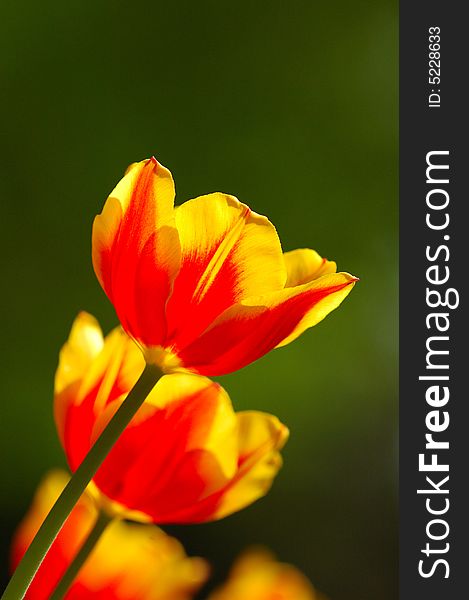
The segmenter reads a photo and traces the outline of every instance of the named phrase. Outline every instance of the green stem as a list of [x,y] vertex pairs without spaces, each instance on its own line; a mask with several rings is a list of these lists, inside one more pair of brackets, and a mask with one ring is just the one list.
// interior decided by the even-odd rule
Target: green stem
[[103,512],[100,513],[96,522],[85,541],[61,579],[50,597],[50,600],[62,600],[90,554],[96,545],[105,529],[111,520],[110,516]]
[[44,558],[64,523],[82,494],[115,443],[157,382],[163,374],[159,368],[153,365],[147,365],[139,379],[73,475],[49,513],[18,566],[4,592],[1,600],[19,600],[23,599],[31,582],[38,570]]

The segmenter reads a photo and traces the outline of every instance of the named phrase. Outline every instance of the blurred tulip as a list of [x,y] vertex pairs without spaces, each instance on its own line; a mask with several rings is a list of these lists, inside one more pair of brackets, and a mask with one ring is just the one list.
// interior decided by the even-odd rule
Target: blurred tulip
[[[64,598],[68,600],[189,600],[208,577],[208,565],[203,559],[187,557],[181,544],[155,526],[132,524],[115,521],[108,525]],[[98,511],[91,496],[85,493],[75,507],[45,558],[26,595],[27,600],[48,600],[56,585],[73,559],[98,518]],[[69,479],[64,471],[54,471],[49,473],[39,486],[29,511],[19,526],[12,542],[11,555],[12,570],[16,567],[50,509]]]
[[317,593],[308,579],[294,566],[278,562],[270,553],[264,550],[251,550],[242,555],[233,566],[227,581],[210,595],[208,600],[327,600]]
[[[281,465],[280,450],[287,439],[288,431],[275,416],[255,411],[234,412],[230,399],[222,387],[204,377],[189,373],[174,373],[161,378],[109,454],[93,479],[95,490],[108,512],[138,520],[159,523],[193,523],[218,519],[246,507],[267,492]],[[58,432],[72,471],[76,470],[92,445],[123,401],[144,367],[143,356],[131,338],[119,327],[104,339],[96,319],[82,312],[74,322],[69,339],[62,349],[55,380],[55,416]]]
[[339,305],[353,288],[356,278],[346,273],[336,273],[336,264],[321,258],[314,250],[302,249],[283,254],[276,230],[266,217],[256,214],[234,197],[219,192],[202,196],[174,208],[174,186],[171,173],[153,158],[132,165],[106,201],[103,211],[94,221],[92,246],[94,268],[102,287],[113,304],[124,329],[142,347],[147,362],[157,364],[166,372],[182,368],[208,376],[225,374],[244,367],[273,349],[293,341],[306,329],[315,325]]

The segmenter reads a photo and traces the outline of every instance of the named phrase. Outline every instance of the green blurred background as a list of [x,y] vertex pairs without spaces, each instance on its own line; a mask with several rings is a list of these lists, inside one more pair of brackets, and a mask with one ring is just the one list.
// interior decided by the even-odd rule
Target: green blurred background
[[2,106],[2,136],[0,160],[2,195],[1,242],[2,269],[1,422],[0,438],[1,478],[0,504],[2,580],[4,584],[10,535],[29,503],[38,480],[49,467],[65,464],[52,422],[52,389],[57,353],[78,310],[85,309],[96,315],[108,331],[117,320],[94,276],[90,258],[91,221],[128,164],[153,154],[174,173],[178,202],[215,190],[232,193],[275,222],[285,249],[311,246],[362,280],[340,309],[289,347],[274,352],[240,372],[222,378],[237,408],[257,408],[275,413],[291,428],[291,438],[284,452],[285,464],[268,498],[221,522],[200,526],[172,528],[190,551],[213,558],[215,578],[222,577],[230,562],[247,543],[269,545],[281,559],[298,565],[333,600],[394,600],[397,596],[396,491],[397,465],[397,2],[389,0],[257,2],[110,2],[2,0],[0,11]]

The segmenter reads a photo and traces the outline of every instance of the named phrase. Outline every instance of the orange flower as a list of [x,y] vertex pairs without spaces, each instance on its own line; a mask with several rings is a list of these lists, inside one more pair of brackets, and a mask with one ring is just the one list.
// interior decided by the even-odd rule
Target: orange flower
[[247,552],[237,560],[232,569],[226,583],[217,589],[209,596],[208,600],[326,600],[323,596],[317,593],[307,578],[297,569],[290,565],[277,562],[269,552],[262,550],[252,550]]
[[[107,527],[66,595],[66,600],[189,600],[208,577],[208,566],[203,559],[187,557],[182,546],[155,526],[147,526],[114,521]],[[85,493],[75,507],[52,546],[32,583],[26,596],[27,600],[47,600],[96,522],[98,513],[91,496]],[[13,570],[19,562],[53,504],[69,479],[64,471],[53,471],[45,478],[38,488],[30,510],[20,525],[14,537],[11,550],[11,563]]]
[[241,368],[275,348],[287,344],[318,322],[339,305],[352,289],[356,278],[346,273],[336,273],[336,264],[321,258],[314,250],[303,249],[283,254],[276,230],[266,217],[256,214],[231,195],[214,193],[191,200],[174,209],[173,205],[175,193],[171,173],[153,158],[132,165],[106,201],[103,211],[95,220],[93,230],[93,263],[98,279],[115,308],[123,327],[143,348],[147,362],[156,363],[166,372],[181,368],[207,375],[221,375]]
[[[235,413],[227,393],[217,384],[204,377],[189,373],[174,373],[161,378],[109,454],[93,479],[97,492],[105,494],[100,503],[106,503],[108,511],[139,520],[160,523],[191,523],[217,519],[239,510],[266,494],[281,464],[280,452],[289,432],[274,416],[254,411]],[[62,349],[55,381],[55,417],[59,435],[72,471],[76,469],[136,381],[144,366],[144,359],[137,346],[119,327],[104,339],[98,324],[89,314],[81,313],[75,321],[68,341]]]

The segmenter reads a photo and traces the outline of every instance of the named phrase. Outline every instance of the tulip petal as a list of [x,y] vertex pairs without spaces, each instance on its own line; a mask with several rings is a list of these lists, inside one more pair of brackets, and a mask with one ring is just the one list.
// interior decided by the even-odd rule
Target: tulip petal
[[[234,476],[237,468],[237,422],[229,397],[219,385],[207,379],[191,374],[179,373],[164,376],[156,385],[145,404],[117,442],[94,478],[94,482],[105,495],[115,502],[146,514],[159,523],[172,522],[172,515],[185,507],[191,506],[205,496],[222,487]],[[105,413],[97,424],[99,430],[110,417]],[[117,406],[108,405],[108,411],[115,411]]]
[[287,271],[287,281],[285,287],[293,287],[307,283],[323,275],[336,272],[336,263],[323,258],[315,251],[311,249],[298,249],[284,253],[284,258]]
[[167,345],[182,347],[204,330],[223,311],[243,298],[281,289],[286,281],[286,272],[279,240],[275,228],[266,217],[256,214],[232,196],[220,193],[213,193],[187,202],[175,209],[176,223],[180,238],[182,255],[181,266],[167,307],[168,329]]
[[73,322],[69,338],[60,351],[59,362],[55,377],[55,390],[60,393],[63,389],[84,375],[95,357],[99,354],[103,347],[104,343],[102,331],[96,319],[91,315],[85,312],[81,312]]
[[287,428],[274,416],[256,411],[244,411],[237,414],[239,430],[239,463],[238,472],[221,496],[220,501],[215,514],[215,518],[220,518],[240,510],[266,494],[270,488],[276,475],[282,464],[282,460],[279,452],[286,443],[289,433]]
[[340,304],[350,292],[357,279],[346,273],[335,273],[322,276],[308,283],[255,298],[246,299],[227,310],[194,342],[185,348],[180,349],[178,354],[185,365],[190,365],[191,370],[210,376],[222,375],[241,368],[256,360],[274,348],[282,346],[296,339],[302,332],[318,323]]
[[97,417],[105,409],[106,405],[112,403],[132,388],[144,368],[144,361],[141,351],[129,336],[119,327],[113,330],[103,341],[101,331],[92,316],[81,313],[73,324],[69,339],[62,349],[57,372],[54,400],[54,416],[60,440],[65,450],[68,462],[73,471],[77,468],[89,450]]
[[198,523],[220,519],[243,508],[266,494],[282,463],[279,452],[288,438],[288,429],[279,422],[277,418],[271,415],[254,411],[237,413],[238,433],[238,468],[233,478],[212,494],[201,498],[185,508],[181,507],[178,511],[173,511],[168,522],[179,523]]
[[102,332],[97,320],[87,313],[81,312],[74,321],[68,340],[62,348],[59,357],[59,364],[56,372],[54,386],[55,391],[54,410],[54,417],[62,444],[64,443],[64,421],[69,404],[75,400],[79,383],[85,375],[96,357],[102,350],[104,343]]
[[135,339],[144,345],[160,345],[166,336],[165,306],[172,287],[172,283],[180,265],[180,245],[174,218],[174,184],[170,172],[153,158],[133,165],[108,198],[101,214],[96,217],[93,227],[93,263],[97,277],[112,303],[125,330]]

